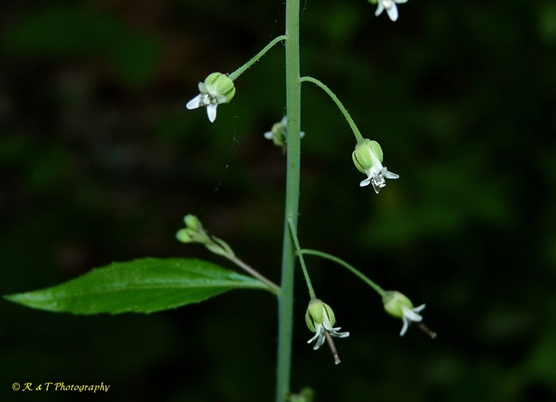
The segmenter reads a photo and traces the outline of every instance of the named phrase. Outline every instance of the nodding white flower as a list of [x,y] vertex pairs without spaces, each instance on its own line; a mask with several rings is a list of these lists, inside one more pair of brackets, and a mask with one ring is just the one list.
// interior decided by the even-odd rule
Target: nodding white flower
[[217,105],[230,102],[235,94],[235,87],[232,80],[225,75],[220,73],[212,73],[206,78],[204,82],[200,82],[198,86],[200,93],[186,104],[187,110],[195,109],[201,107],[207,107],[207,114],[210,122],[215,122],[217,111]]
[[[272,126],[271,131],[265,132],[264,135],[265,138],[273,141],[275,145],[283,147],[287,140],[287,116],[284,116],[280,122],[276,123]],[[302,130],[300,133],[300,138],[303,138],[305,134]]]
[[377,9],[374,16],[379,16],[385,9],[391,21],[395,22],[398,18],[398,12],[396,4],[402,4],[407,2],[409,0],[378,0],[378,4]]
[[386,185],[385,179],[395,179],[399,178],[399,175],[389,171],[382,165],[383,153],[381,148],[378,142],[366,139],[358,143],[352,155],[353,161],[358,170],[368,175],[367,179],[363,180],[359,185],[362,187],[372,184],[375,191],[378,194],[381,188],[385,187]]
[[383,296],[384,308],[389,314],[395,317],[403,319],[403,325],[399,336],[403,336],[406,332],[410,323],[413,322],[422,322],[422,316],[418,314],[427,306],[424,304],[414,308],[412,302],[406,296],[399,292],[395,291],[389,291]]
[[[333,326],[336,322],[334,313],[330,306],[318,299],[314,299],[310,301],[305,317],[308,328],[316,334],[306,343],[310,343],[316,340],[316,342],[313,348],[315,350],[319,349],[328,338],[331,343],[331,338],[327,337],[326,333],[334,337],[344,338],[349,336],[349,332],[338,332],[342,327],[338,327],[334,328]],[[330,346],[333,352],[335,352],[335,347],[332,342]],[[340,362],[336,352],[336,365]]]

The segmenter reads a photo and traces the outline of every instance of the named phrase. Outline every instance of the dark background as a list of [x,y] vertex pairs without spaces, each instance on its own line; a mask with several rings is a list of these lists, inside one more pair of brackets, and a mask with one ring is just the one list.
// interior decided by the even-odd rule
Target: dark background
[[[336,367],[326,346],[315,353],[306,342],[312,335],[303,323],[308,297],[301,275],[297,275],[292,390],[311,385],[317,392],[317,401],[383,402],[454,401],[556,401],[556,142],[556,2],[413,0],[399,6],[400,18],[395,24],[364,0],[304,2],[301,23],[302,71],[329,84],[349,110],[364,136],[380,141],[388,168],[402,177],[377,194],[358,185],[363,178],[350,160],[355,141],[345,120],[327,95],[309,83],[302,91],[302,182],[299,228],[302,246],[329,252],[350,262],[386,288],[402,291],[417,304],[426,303],[425,322],[440,335],[433,342],[415,326],[400,339],[401,322],[386,315],[376,294],[353,275],[328,261],[306,257],[318,296],[334,307],[339,325],[353,335],[336,343],[343,361]],[[0,295],[50,287],[108,263],[146,257],[200,257],[234,269],[228,262],[196,245],[182,245],[173,238],[187,212],[198,215],[210,232],[230,243],[239,256],[273,280],[279,281],[286,159],[262,134],[283,117],[285,107],[283,46],[279,45],[236,81],[237,93],[231,104],[218,107],[218,120],[210,125],[205,110],[187,111],[183,105],[197,94],[197,84],[213,71],[232,72],[284,30],[283,1],[225,0],[76,1],[10,1],[0,4]],[[75,316],[34,310],[0,301],[0,400],[5,401],[273,401],[276,347],[276,302],[268,292],[234,291],[201,304],[149,315]],[[109,392],[101,395],[54,392],[13,393],[12,382],[62,382],[69,384],[110,384]]]

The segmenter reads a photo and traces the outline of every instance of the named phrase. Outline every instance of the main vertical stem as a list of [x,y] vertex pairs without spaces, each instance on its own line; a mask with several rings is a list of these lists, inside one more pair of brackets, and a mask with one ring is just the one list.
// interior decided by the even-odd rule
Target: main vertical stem
[[281,290],[279,300],[279,317],[276,402],[285,402],[290,389],[290,380],[292,345],[294,276],[295,247],[290,234],[288,224],[288,219],[292,220],[296,229],[297,225],[299,198],[300,168],[300,108],[301,102],[300,79],[299,38],[299,0],[286,0],[286,93],[288,126],[287,127],[287,174],[283,248]]

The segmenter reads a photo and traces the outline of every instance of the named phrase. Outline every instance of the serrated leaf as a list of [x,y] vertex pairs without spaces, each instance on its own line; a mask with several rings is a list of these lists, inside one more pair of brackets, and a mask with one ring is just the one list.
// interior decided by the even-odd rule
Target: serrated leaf
[[138,312],[148,313],[174,308],[193,303],[197,303],[232,289],[249,288],[270,290],[268,286],[256,279],[233,272],[206,261],[191,259],[159,259],[148,258],[129,262],[114,263],[106,267],[95,269],[82,276],[52,287],[35,291],[3,296],[8,300],[30,307],[50,311],[83,314]]

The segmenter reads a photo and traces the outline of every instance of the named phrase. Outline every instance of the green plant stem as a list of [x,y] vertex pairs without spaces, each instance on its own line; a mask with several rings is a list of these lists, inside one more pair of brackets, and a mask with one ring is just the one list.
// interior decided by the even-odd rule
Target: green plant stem
[[267,278],[265,277],[248,265],[234,255],[226,254],[220,254],[234,263],[259,280],[264,283],[269,287],[272,292],[278,296],[280,295],[280,287]]
[[365,282],[370,286],[382,297],[385,295],[386,291],[384,290],[378,285],[373,281],[363,274],[358,270],[346,262],[332,255],[322,252],[315,250],[303,249],[298,252],[301,254],[314,255],[331,260],[343,266],[349,270]]
[[286,55],[286,103],[288,119],[287,164],[285,215],[284,224],[282,262],[281,293],[278,299],[278,342],[277,375],[276,402],[285,402],[290,389],[290,381],[292,346],[293,320],[293,302],[295,250],[289,230],[289,219],[291,219],[293,226],[297,226],[299,198],[300,168],[300,121],[301,109],[299,38],[299,15],[300,7],[299,0],[286,0]]
[[286,39],[286,35],[281,35],[273,40],[258,53],[246,63],[235,71],[229,74],[228,77],[233,81],[249,68],[256,62],[269,50],[277,43]]
[[310,296],[311,300],[317,299],[316,295],[313,288],[304,260],[299,243],[297,235],[296,230],[291,219],[288,219],[289,226],[292,238],[294,242],[296,250],[296,254],[298,255],[302,269],[306,282]]
[[325,91],[332,99],[336,104],[344,116],[346,120],[350,126],[356,138],[357,142],[363,141],[363,137],[357,127],[355,123],[344,106],[334,93],[325,84],[318,80],[309,76],[305,76],[300,78],[300,82],[310,82],[315,84]]

